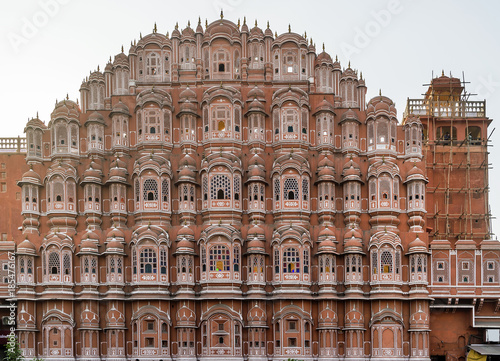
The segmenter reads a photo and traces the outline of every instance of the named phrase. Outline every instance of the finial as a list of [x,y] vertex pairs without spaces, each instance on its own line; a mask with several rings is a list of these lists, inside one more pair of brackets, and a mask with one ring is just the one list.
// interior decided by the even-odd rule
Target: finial
[[307,39],[307,33],[305,30],[304,34],[304,38]]
[[362,72],[360,72],[360,80],[364,79],[363,78]]
[[142,39],[142,32],[140,32],[140,39]]
[[134,39],[134,42],[133,44],[135,47],[136,43],[136,39]]
[[259,26],[258,25],[257,19],[255,19],[255,27]]
[[351,68],[350,61],[349,59],[348,65],[348,69],[350,69]]
[[444,76],[444,68],[442,71],[442,76]]
[[335,60],[337,63],[338,61],[338,55],[336,55]]
[[121,52],[124,53],[124,48],[122,44],[121,48]]
[[69,96],[67,92],[67,94],[66,99],[69,100]]
[[275,38],[279,37],[278,36],[277,31],[275,31]]
[[[111,60],[111,55],[109,58],[109,63],[111,63],[112,59]],[[123,50],[122,51],[123,53]]]
[[269,21],[267,21],[267,29],[271,28],[270,27]]
[[237,26],[239,30],[240,27],[240,18],[238,18]]
[[201,25],[201,18],[199,15],[198,24],[199,25]]
[[323,41],[322,47],[323,53],[325,50],[325,45]]
[[381,89],[379,89],[379,96],[382,96]]
[[36,117],[38,120],[39,116],[38,114],[39,114],[37,110]]
[[100,71],[100,68],[98,64],[97,69],[97,71]]
[[166,36],[168,39],[169,37],[169,31],[167,31]]
[[310,45],[313,45],[313,40],[314,39],[310,38]]
[[157,33],[157,28],[156,21],[154,24],[153,33]]
[[190,27],[190,20],[188,20],[188,25],[186,26]]
[[176,22],[175,29],[178,30],[178,22]]
[[288,32],[291,33],[291,26],[289,23],[288,28]]
[[205,27],[208,28],[208,20],[206,19],[205,23]]
[[246,25],[246,16],[244,16],[243,25]]
[[220,18],[223,19],[224,18],[223,9],[221,9]]

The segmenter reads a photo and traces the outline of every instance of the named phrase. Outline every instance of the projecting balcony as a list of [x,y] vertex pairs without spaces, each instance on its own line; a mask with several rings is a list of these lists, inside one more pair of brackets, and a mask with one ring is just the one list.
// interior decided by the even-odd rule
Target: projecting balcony
[[403,119],[405,119],[411,114],[419,116],[430,116],[448,118],[480,118],[486,116],[486,101],[444,101],[425,99],[408,99]]

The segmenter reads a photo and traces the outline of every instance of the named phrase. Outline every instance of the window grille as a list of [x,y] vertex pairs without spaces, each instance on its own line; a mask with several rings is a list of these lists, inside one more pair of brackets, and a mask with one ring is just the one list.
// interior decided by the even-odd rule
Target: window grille
[[211,177],[211,199],[230,199],[231,197],[230,178],[226,175],[218,174]]
[[64,275],[70,275],[71,273],[71,260],[70,255],[66,253],[63,257],[63,263]]
[[276,202],[280,200],[280,180],[279,178],[275,178],[274,183],[274,190]]
[[393,267],[393,260],[392,253],[389,251],[384,251],[381,253],[380,262],[380,272],[383,273],[392,273]]
[[308,249],[304,249],[303,254],[303,261],[304,267],[303,267],[305,275],[309,273],[309,251]]
[[275,273],[278,274],[279,274],[280,266],[280,259],[279,250],[277,247],[274,251],[274,259]]
[[140,273],[143,274],[147,274],[156,273],[157,265],[157,256],[155,251],[151,248],[146,248],[141,251],[140,256]]
[[143,197],[145,201],[157,201],[158,199],[158,184],[156,180],[152,179],[147,179],[144,181],[143,188]]
[[309,183],[308,179],[304,178],[302,180],[302,190],[303,200],[306,201],[309,199]]
[[162,196],[163,202],[169,202],[169,183],[168,179],[163,179],[162,182]]
[[163,274],[167,274],[167,253],[165,249],[166,248],[161,248],[160,251],[160,273]]
[[230,253],[228,247],[221,245],[216,245],[211,247],[209,251],[209,261],[210,271],[230,271]]
[[233,268],[234,272],[239,272],[240,256],[240,250],[238,245],[235,245],[233,251]]
[[287,200],[294,200],[298,199],[299,190],[298,189],[298,182],[296,178],[286,178],[284,182],[284,199]]
[[300,271],[300,259],[299,252],[297,249],[293,248],[287,248],[283,253],[283,273],[299,273]]

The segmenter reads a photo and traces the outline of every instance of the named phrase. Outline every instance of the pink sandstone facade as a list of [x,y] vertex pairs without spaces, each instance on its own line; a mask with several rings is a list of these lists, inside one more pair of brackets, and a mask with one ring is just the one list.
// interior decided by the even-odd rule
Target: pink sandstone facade
[[[211,23],[162,35],[156,31],[132,43],[127,56],[123,51],[83,81],[80,101],[59,100],[47,124],[35,117],[26,124],[26,170],[17,183],[21,194],[16,207],[22,215],[12,234],[16,244],[19,343],[27,359],[39,356],[47,360],[341,360],[455,360],[464,360],[468,344],[482,342],[485,329],[500,327],[500,243],[490,240],[488,202],[487,119],[484,102],[464,101],[461,81],[444,75],[433,80],[424,99],[411,100],[400,124],[392,100],[382,94],[367,101],[365,79],[349,66],[343,68],[324,51],[317,54],[312,41],[296,33],[273,34],[271,30],[237,24],[222,18]],[[7,193],[1,199],[12,199],[14,193]]]

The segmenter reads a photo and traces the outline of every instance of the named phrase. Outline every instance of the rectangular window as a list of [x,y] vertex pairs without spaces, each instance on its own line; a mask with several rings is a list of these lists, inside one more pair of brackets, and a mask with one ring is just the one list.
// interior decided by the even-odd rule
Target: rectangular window
[[7,192],[7,187],[6,183],[0,183],[0,192],[4,193]]
[[1,169],[6,169],[6,164],[5,163],[1,163]]
[[296,321],[288,321],[288,330],[291,331],[295,331],[297,330],[296,325]]
[[437,269],[443,270],[444,268],[444,262],[442,261],[438,261],[437,264]]
[[20,200],[21,199],[20,192],[16,192],[16,200]]
[[0,175],[1,180],[2,179],[6,179],[6,172],[1,172]]
[[288,347],[297,347],[297,339],[295,338],[288,338]]
[[1,240],[3,241],[7,241],[7,233],[2,233],[1,236]]
[[147,330],[150,331],[154,330],[154,322],[152,321],[147,321]]
[[150,338],[145,338],[145,347],[154,347],[154,338],[148,337]]
[[468,261],[463,261],[462,264],[462,270],[468,270],[470,269],[470,265]]

